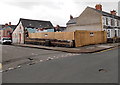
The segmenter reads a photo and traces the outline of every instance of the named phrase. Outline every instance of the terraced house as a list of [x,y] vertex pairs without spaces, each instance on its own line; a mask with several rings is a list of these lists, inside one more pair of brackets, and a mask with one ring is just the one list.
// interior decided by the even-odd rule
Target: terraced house
[[0,25],[0,38],[3,37],[12,37],[12,34],[15,29],[16,25],[11,25],[11,22],[8,23],[4,24],[6,25]]
[[79,17],[74,17],[76,18],[70,17],[70,19],[67,23],[67,30],[66,28],[65,32],[72,32],[76,30],[90,30],[95,31],[93,30],[98,31],[107,31],[107,38],[109,42],[113,41],[115,39],[117,40],[115,41],[120,40],[120,16],[117,16],[116,13],[118,13],[114,10],[109,13],[102,10],[102,5],[100,4],[98,4],[94,7],[96,8],[88,7],[83,11]]

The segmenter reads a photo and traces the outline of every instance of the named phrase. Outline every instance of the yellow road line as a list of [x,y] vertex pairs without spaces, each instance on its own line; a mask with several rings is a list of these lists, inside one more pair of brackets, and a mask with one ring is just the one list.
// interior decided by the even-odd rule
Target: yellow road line
[[98,52],[95,53],[99,53],[109,51],[117,48],[119,47],[117,47],[108,49]]

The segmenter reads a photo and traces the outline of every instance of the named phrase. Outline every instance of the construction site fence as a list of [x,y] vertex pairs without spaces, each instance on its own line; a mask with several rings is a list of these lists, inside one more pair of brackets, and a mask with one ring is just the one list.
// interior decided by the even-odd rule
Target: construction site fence
[[[58,40],[57,43],[59,44],[63,43],[58,41],[73,41],[75,42],[71,44],[74,44],[74,47],[79,47],[87,45],[94,44],[106,43],[107,41],[107,35],[106,31],[84,31],[78,30],[74,32],[50,32],[36,33],[29,33],[29,38],[32,39],[40,39],[47,40],[51,40],[52,43],[54,43],[53,40]],[[69,44],[68,42],[67,44]]]

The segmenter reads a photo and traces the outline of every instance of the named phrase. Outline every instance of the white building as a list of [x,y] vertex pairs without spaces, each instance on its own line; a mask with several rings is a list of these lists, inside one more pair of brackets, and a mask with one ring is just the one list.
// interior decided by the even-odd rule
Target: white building
[[45,32],[54,32],[54,28],[51,22],[49,21],[36,20],[26,19],[20,18],[19,22],[16,27],[16,28],[13,33],[12,36],[13,40],[13,44],[14,43],[22,44],[26,42],[25,41],[27,38],[29,33]]

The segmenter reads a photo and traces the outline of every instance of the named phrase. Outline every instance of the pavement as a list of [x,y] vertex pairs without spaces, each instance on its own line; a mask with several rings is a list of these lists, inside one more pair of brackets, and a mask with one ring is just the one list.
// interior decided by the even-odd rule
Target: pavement
[[120,43],[107,43],[103,44],[91,45],[74,48],[70,48],[62,47],[51,47],[38,45],[24,44],[12,44],[15,46],[27,47],[34,48],[43,49],[50,50],[59,51],[71,53],[93,53],[98,52],[109,49],[114,48],[120,46]]

